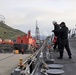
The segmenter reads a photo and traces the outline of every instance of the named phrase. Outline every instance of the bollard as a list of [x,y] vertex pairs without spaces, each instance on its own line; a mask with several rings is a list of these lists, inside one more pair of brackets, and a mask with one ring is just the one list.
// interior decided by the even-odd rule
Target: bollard
[[22,59],[24,58],[20,58],[19,61],[20,61],[18,66],[19,66],[21,70],[23,66],[22,62],[24,60]]
[[15,69],[13,75],[20,75],[21,70],[19,69]]

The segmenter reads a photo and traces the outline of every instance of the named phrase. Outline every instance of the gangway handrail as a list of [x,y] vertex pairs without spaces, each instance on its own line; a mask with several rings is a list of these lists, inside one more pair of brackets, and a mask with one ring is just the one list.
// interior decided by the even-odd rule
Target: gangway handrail
[[[25,71],[25,73],[26,73],[30,66],[33,62],[37,56],[41,51],[42,53],[47,42],[50,37],[47,37],[44,43],[40,49],[38,50],[33,58],[33,59],[28,66]],[[32,73],[30,74],[33,75],[35,71],[36,70],[38,65],[39,65],[39,61],[38,61]],[[44,46],[44,47],[43,48],[43,46]],[[38,56],[38,58],[39,58],[39,57]]]
[[32,57],[32,60],[26,69],[25,72],[26,73],[30,66],[33,62],[37,56],[40,51],[41,53],[41,48],[35,53],[37,54],[33,54],[36,56]]
[[[38,62],[35,67],[32,73],[30,74],[33,75],[34,75],[35,72],[42,60],[38,61]],[[44,46],[44,48],[46,44],[49,39],[50,38],[52,37],[48,36],[45,41]],[[44,49],[41,49],[41,51],[42,53]],[[52,41],[52,40],[51,39],[51,41]]]
[[[44,51],[46,49],[44,49],[46,46],[48,40],[50,40],[48,39],[52,37],[48,36],[39,50],[36,51],[33,55],[29,56],[27,60],[23,62],[23,65],[26,65],[29,61],[31,58],[31,60],[27,67],[25,66],[26,68],[24,70],[24,74],[26,75],[27,74],[29,69],[31,65],[34,61],[36,62],[37,62],[37,63],[31,73],[31,74],[29,72],[29,75],[35,75],[34,74],[40,61],[38,61],[40,56],[40,53]],[[19,69],[20,69],[20,67],[16,67]],[[34,60],[36,59],[36,61]],[[21,70],[22,70],[22,69],[21,68]]]
[[[28,57],[23,63],[23,65],[27,63],[29,60],[33,58],[34,59],[33,57],[38,54],[40,50],[37,51],[33,54]],[[20,69],[20,66],[19,66],[15,69]]]

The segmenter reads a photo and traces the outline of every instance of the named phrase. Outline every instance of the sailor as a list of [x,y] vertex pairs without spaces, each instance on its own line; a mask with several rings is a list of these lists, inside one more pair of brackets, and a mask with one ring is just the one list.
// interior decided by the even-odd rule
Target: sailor
[[[58,32],[54,32],[54,47],[53,48],[55,52],[56,50],[57,45],[58,46],[58,50],[56,51],[59,51],[60,41],[60,37]],[[53,21],[54,29],[53,31],[52,29],[52,33],[55,29],[55,31],[59,31],[60,30],[60,26],[56,23],[58,22]]]
[[70,60],[72,58],[71,55],[72,55],[69,47],[68,34],[68,27],[66,27],[65,22],[61,22],[60,27],[62,28],[58,31],[54,31],[54,32],[58,32],[60,35],[61,42],[60,47],[60,57],[59,55],[58,59],[63,59],[63,55],[64,49],[65,48],[68,54]]

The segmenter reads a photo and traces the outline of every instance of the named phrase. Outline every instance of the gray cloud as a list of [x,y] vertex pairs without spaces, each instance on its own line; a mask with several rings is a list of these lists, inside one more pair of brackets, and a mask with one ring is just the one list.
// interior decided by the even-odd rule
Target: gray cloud
[[76,21],[76,0],[0,0],[0,14],[4,16],[5,16],[5,21],[7,25],[8,23],[8,25],[13,27],[16,28],[23,30],[25,32],[27,32],[30,28],[32,32],[33,35],[35,31],[35,24],[36,22],[34,21],[38,20],[38,26],[39,24],[41,34],[50,34],[49,31],[50,33],[53,28],[52,21],[54,21],[54,20],[58,22],[59,24],[61,21],[65,21],[68,27],[72,28],[76,24],[75,19]]

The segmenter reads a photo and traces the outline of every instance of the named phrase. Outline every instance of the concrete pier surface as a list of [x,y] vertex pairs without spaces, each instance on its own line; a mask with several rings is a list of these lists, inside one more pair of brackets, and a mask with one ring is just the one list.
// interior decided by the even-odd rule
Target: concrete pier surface
[[24,61],[31,55],[29,54],[14,54],[12,53],[8,54],[10,53],[2,54],[1,52],[0,57],[0,75],[10,75],[12,71],[16,68],[19,63],[19,59],[22,58],[23,58],[23,62]]

